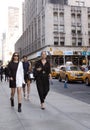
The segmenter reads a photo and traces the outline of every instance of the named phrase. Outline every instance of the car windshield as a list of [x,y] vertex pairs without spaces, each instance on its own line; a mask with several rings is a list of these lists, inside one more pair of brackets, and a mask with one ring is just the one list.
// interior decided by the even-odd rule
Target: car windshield
[[52,71],[55,72],[59,72],[59,68],[52,68]]
[[79,71],[81,69],[79,67],[75,66],[67,66],[66,69],[68,71]]
[[59,72],[59,68],[55,68],[55,71],[58,72]]

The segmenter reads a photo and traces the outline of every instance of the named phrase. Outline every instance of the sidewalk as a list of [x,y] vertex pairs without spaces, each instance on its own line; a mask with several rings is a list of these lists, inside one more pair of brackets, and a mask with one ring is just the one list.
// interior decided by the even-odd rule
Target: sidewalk
[[8,83],[4,82],[0,83],[0,130],[90,130],[90,105],[80,101],[58,93],[50,91],[47,97],[46,102],[46,108],[45,110],[41,110],[40,107],[39,99],[36,87],[34,82],[31,85],[31,94],[30,96],[31,100],[29,101],[27,101],[23,99],[22,108],[22,112],[20,113],[17,112],[17,98],[15,98],[15,107],[13,108],[11,108],[10,103],[10,90],[8,86]]

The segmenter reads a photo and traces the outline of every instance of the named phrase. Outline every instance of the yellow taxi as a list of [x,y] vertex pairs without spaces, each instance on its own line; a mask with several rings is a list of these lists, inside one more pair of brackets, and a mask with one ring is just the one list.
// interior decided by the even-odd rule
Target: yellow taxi
[[84,82],[84,73],[79,67],[75,65],[71,65],[69,66],[63,65],[60,69],[59,77],[59,81],[65,80],[66,82],[75,81],[80,81]]
[[87,86],[90,85],[90,70],[89,70],[85,72],[84,76],[84,80]]
[[54,67],[52,68],[51,69],[51,74],[52,78],[54,78],[58,79],[59,73],[59,68]]

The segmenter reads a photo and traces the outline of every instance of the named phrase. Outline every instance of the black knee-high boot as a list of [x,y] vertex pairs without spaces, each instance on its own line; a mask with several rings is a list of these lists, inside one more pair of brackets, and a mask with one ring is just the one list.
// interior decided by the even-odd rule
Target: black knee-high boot
[[18,112],[21,112],[21,103],[18,103]]

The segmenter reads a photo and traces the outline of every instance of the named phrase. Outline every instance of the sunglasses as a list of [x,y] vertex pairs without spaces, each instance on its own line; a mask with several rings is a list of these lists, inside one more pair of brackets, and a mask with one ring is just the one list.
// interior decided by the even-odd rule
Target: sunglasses
[[16,54],[13,56],[17,57],[20,56]]

